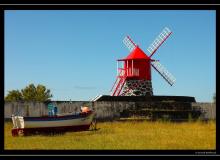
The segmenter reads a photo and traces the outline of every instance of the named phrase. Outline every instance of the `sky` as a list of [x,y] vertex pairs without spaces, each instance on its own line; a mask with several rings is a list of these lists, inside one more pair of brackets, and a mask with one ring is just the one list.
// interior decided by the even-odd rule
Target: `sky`
[[90,100],[98,95],[109,95],[112,86],[116,78],[117,69],[116,60],[127,56],[130,52],[123,43],[124,37],[128,35],[132,38],[135,43],[147,54],[147,48],[165,27],[168,27],[173,33],[157,51],[152,58],[159,60],[162,65],[176,78],[175,84],[171,87],[152,67],[152,83],[154,95],[194,96],[197,102],[207,102],[212,101],[213,95],[216,91],[216,12],[213,10],[96,10],[23,10],[6,10],[5,15],[4,38],[4,94],[7,95],[8,91],[16,89],[20,90],[32,83],[36,85],[41,84],[45,85],[50,90],[53,95],[52,100],[70,100],[77,101]]

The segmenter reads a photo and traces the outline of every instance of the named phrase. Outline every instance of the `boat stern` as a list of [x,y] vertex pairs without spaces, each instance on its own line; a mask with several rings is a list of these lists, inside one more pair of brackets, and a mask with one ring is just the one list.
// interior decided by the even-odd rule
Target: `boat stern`
[[22,116],[16,116],[12,115],[12,119],[13,127],[11,131],[12,132],[12,136],[18,136],[18,135],[23,133],[24,125],[24,120]]

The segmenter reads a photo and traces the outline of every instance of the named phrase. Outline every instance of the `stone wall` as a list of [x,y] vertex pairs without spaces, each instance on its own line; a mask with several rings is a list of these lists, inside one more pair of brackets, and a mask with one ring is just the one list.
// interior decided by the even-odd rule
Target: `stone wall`
[[135,102],[118,102],[120,101],[110,102],[101,101],[99,102],[93,102],[93,107],[96,112],[96,118],[100,120],[110,120],[110,121],[115,119],[119,119],[120,118],[120,114],[125,110],[135,109]]
[[142,96],[151,95],[149,96],[153,95],[153,93],[152,84],[150,80],[126,80],[126,81],[123,87],[122,91],[121,96]]
[[196,102],[195,98],[194,97],[184,96],[162,96],[164,95],[158,96],[157,95],[151,96],[116,96],[104,95],[100,95],[98,99],[95,100],[98,101],[106,101],[110,102],[115,101],[132,102],[138,102],[142,101],[147,102],[168,102],[166,101],[175,102],[173,101],[178,102]]
[[196,108],[198,108],[198,107],[202,110],[203,114],[201,118],[204,119],[216,119],[216,103],[202,103],[196,102],[198,103],[192,103],[192,106]]
[[[212,103],[190,103],[174,102],[176,103],[168,102],[164,103],[158,102],[134,102],[112,101],[100,101],[92,102],[86,101],[64,102],[59,102],[55,101],[54,104],[57,105],[58,109],[58,114],[63,113],[75,112],[79,112],[80,111],[80,107],[84,105],[88,106],[94,109],[96,113],[96,116],[97,120],[105,120],[109,121],[117,119],[119,119],[122,114],[126,111],[131,110],[135,111],[136,110],[140,110],[141,108],[145,108],[145,109],[149,108],[167,110],[178,110],[179,112],[186,111],[192,108],[200,109],[205,113],[200,117],[203,119],[215,119],[216,117],[216,105]],[[48,114],[47,105],[46,103],[20,102],[5,102],[4,109],[4,116],[6,119],[10,118],[12,114],[18,114],[24,116],[41,116],[46,115]]]

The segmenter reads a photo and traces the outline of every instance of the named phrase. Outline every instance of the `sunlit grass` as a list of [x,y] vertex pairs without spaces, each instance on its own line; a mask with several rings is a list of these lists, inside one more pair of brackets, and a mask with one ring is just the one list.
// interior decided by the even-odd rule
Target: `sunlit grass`
[[215,121],[206,122],[186,122],[182,123],[164,122],[150,122],[146,121],[140,122],[130,121],[132,122],[105,122],[97,124],[97,128],[101,128],[96,131],[70,132],[66,132],[65,134],[55,135],[35,135],[23,137],[12,137],[11,132],[12,124],[9,122],[5,123],[5,142],[4,140],[5,149],[22,150],[35,149],[33,150],[42,149],[46,150],[55,149],[61,150],[65,149],[69,149],[76,150],[74,149],[87,150],[103,150],[108,149],[112,150],[123,149],[132,149],[130,150],[139,149],[147,150],[150,149],[167,149],[165,150],[173,149],[188,150],[193,149],[197,150],[204,149],[216,149],[216,125]]

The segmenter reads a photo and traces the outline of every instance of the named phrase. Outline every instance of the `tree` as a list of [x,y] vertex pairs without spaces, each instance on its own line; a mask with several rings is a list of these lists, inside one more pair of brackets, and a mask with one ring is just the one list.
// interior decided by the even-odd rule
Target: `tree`
[[[50,101],[50,99],[52,96],[49,89],[48,89],[43,85],[38,84],[36,88],[34,84],[30,84],[23,89],[21,89],[21,93],[19,90],[16,90],[16,93],[14,90],[9,92],[10,93],[6,96],[5,100],[12,101],[24,100],[25,101],[35,101],[39,102]],[[13,93],[13,94],[11,93],[12,91]]]
[[39,84],[39,86],[38,84],[36,88],[34,85],[35,84],[30,84],[30,85],[26,87],[27,88],[21,90],[23,97],[25,101],[39,101],[37,102],[45,101],[49,101],[52,96],[52,94],[50,94],[50,90],[48,89],[46,89],[46,87],[42,85]]
[[46,87],[42,85],[38,85],[36,89],[36,96],[35,97],[36,101],[45,101],[50,100],[50,99],[52,96],[52,94],[50,94],[50,90],[48,89],[46,89]]
[[30,84],[30,85],[21,90],[21,92],[23,96],[23,100],[26,101],[35,101],[36,91],[36,86],[35,88],[34,84]]
[[5,97],[5,101],[19,101],[23,99],[21,92],[18,90],[11,90],[13,91],[9,91],[8,95]]

